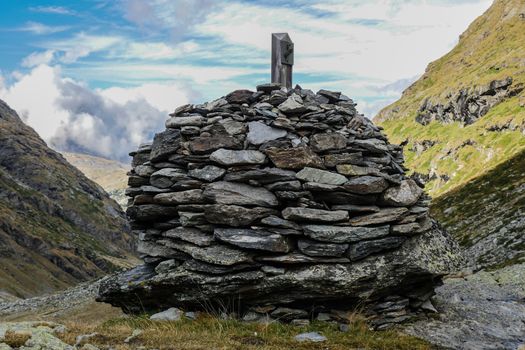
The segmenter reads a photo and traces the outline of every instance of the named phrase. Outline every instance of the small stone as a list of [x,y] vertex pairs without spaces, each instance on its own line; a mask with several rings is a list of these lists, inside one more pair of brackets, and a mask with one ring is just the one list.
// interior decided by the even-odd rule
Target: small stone
[[274,194],[262,187],[255,187],[240,183],[237,183],[221,181],[222,182],[217,182],[207,185],[203,193],[204,197],[218,204],[249,205],[253,205],[265,207],[270,207],[278,205],[278,201]]
[[211,205],[205,208],[205,214],[207,221],[214,224],[218,224],[236,227],[243,226],[247,226],[260,219],[276,213],[276,211],[268,208],[246,208],[241,206],[231,205],[223,205],[220,204],[216,205]]
[[363,156],[361,152],[355,153],[348,153],[332,154],[328,154],[324,156],[324,162],[327,167],[335,167],[341,164],[361,164],[363,160]]
[[344,205],[334,205],[330,208],[333,210],[345,210],[349,212],[350,213],[358,213],[375,212],[379,212],[380,210],[381,209],[377,206],[371,205],[366,206],[366,205],[342,204]]
[[275,227],[285,228],[297,230],[301,230],[301,226],[300,226],[292,221],[286,220],[276,216],[271,216],[265,217],[265,218],[261,220],[261,225],[262,224]]
[[99,336],[100,334],[96,332],[95,332],[88,334],[80,335],[76,337],[75,346],[77,347],[86,344],[91,340]]
[[398,220],[404,216],[408,212],[408,208],[382,208],[379,212],[367,215],[357,217],[350,219],[350,223],[355,226],[361,226],[372,225],[390,222]]
[[340,323],[338,327],[339,331],[345,333],[349,332],[350,328],[348,324],[344,323]]
[[237,264],[249,262],[251,261],[250,255],[246,252],[225,245],[217,244],[207,247],[200,247],[184,242],[162,241],[162,243],[171,248],[176,249],[189,255],[193,258],[200,261],[211,264],[218,265],[231,266]]
[[277,168],[266,168],[262,169],[256,169],[252,170],[235,172],[231,172],[226,175],[224,179],[225,181],[242,182],[248,182],[253,180],[260,184],[266,184],[275,182],[280,181],[286,181],[295,180],[296,176],[295,172],[289,170],[285,170]]
[[432,300],[427,300],[419,307],[422,309],[432,313],[438,313],[438,310],[436,309],[431,301]]
[[340,100],[341,96],[341,92],[335,92],[327,90],[322,89],[318,91],[317,94],[325,97],[328,98],[330,103],[336,103]]
[[300,191],[302,188],[301,183],[298,181],[279,181],[277,182],[273,182],[265,186],[268,190],[273,191]]
[[256,89],[257,91],[261,91],[266,93],[270,93],[275,90],[280,90],[281,88],[281,84],[277,83],[265,83],[267,84],[262,84],[257,86]]
[[313,150],[317,152],[324,152],[330,150],[334,150],[346,148],[347,142],[346,138],[342,135],[338,133],[324,133],[322,134],[315,134],[311,139],[310,144]]
[[203,203],[204,199],[202,195],[203,191],[199,189],[176,192],[163,193],[155,195],[154,200],[155,202],[160,204],[171,205],[195,203]]
[[184,313],[180,309],[176,308],[171,308],[161,312],[160,312],[150,316],[150,320],[157,321],[180,321]]
[[169,128],[179,128],[185,126],[200,126],[205,125],[206,121],[206,120],[203,116],[199,115],[190,115],[192,116],[180,117],[173,117],[167,120],[166,123],[166,127]]
[[295,335],[295,340],[299,342],[323,342],[328,341],[326,337],[316,332],[310,332],[306,333],[302,333],[296,336]]
[[222,168],[212,165],[207,165],[202,168],[193,169],[188,172],[188,175],[197,179],[208,182],[212,182],[217,180],[221,178],[226,172],[226,170]]
[[294,93],[290,96],[282,103],[278,106],[278,109],[282,112],[286,114],[295,114],[304,112],[307,110],[303,103],[303,102],[302,98],[298,95]]
[[339,174],[324,170],[317,169],[309,167],[305,167],[304,169],[297,173],[296,177],[301,180],[308,182],[314,182],[333,185],[341,185],[347,182],[348,180],[344,175]]
[[277,319],[287,320],[289,321],[295,319],[307,318],[309,315],[307,311],[300,309],[296,309],[285,307],[278,307],[270,313],[271,316]]
[[294,319],[289,323],[293,326],[300,327],[305,327],[310,325],[310,321],[307,319]]
[[180,146],[180,131],[175,129],[168,129],[163,132],[156,134],[154,138],[153,143],[151,147],[151,152],[148,158],[153,162],[161,161],[167,159],[171,155],[175,153],[179,150]]
[[208,223],[204,214],[205,213],[187,212],[183,212],[179,210],[179,216],[181,224],[184,227],[193,226],[204,225]]
[[188,319],[193,320],[197,320],[198,316],[199,316],[199,312],[195,312],[191,311],[189,312],[185,312],[184,316]]
[[407,239],[404,237],[386,237],[378,240],[362,241],[350,246],[348,253],[348,257],[353,261],[361,260],[370,255],[387,250],[393,249],[398,247]]
[[286,269],[272,266],[262,266],[261,269],[265,274],[275,276],[284,274],[286,271]]
[[337,172],[344,175],[349,176],[356,176],[375,175],[380,176],[381,173],[378,169],[370,167],[363,167],[355,165],[349,164],[341,164],[336,166]]
[[235,137],[228,135],[224,135],[222,134],[204,137],[201,133],[201,136],[194,139],[188,142],[189,147],[192,153],[197,154],[203,154],[211,152],[220,149],[226,148],[239,150],[243,148],[243,144],[241,140]]
[[289,254],[273,256],[262,256],[257,258],[258,261],[279,264],[303,264],[307,263],[320,264],[326,263],[329,264],[348,263],[351,261],[347,258],[342,258],[320,257],[313,257],[298,253],[289,253]]
[[210,160],[218,163],[222,165],[231,166],[237,165],[254,164],[264,164],[266,161],[266,156],[261,152],[253,150],[237,150],[239,151],[225,149],[221,148],[213,152],[210,156]]
[[124,343],[130,343],[144,333],[143,332],[143,331],[139,329],[135,329],[130,336],[127,337],[124,341]]
[[213,235],[205,233],[200,230],[196,228],[184,227],[176,227],[178,228],[171,229],[163,233],[163,237],[174,238],[179,239],[200,246],[209,246],[213,243],[214,239]]
[[344,189],[352,193],[361,194],[369,194],[380,193],[388,188],[388,183],[385,179],[381,177],[371,176],[360,176],[358,177],[354,177],[344,184]]
[[335,222],[348,220],[349,216],[348,212],[344,211],[333,211],[316,209],[295,207],[287,207],[282,212],[284,219],[298,221],[308,221],[331,222]]
[[252,91],[248,90],[236,90],[229,94],[225,97],[226,101],[231,104],[237,104],[241,105],[245,103],[250,103],[250,101],[254,93]]
[[309,240],[300,239],[298,242],[298,247],[301,252],[309,256],[320,257],[341,257],[348,248],[348,244],[325,243]]
[[329,313],[320,312],[317,316],[316,319],[319,321],[326,322],[331,320],[332,318]]
[[388,188],[383,194],[381,198],[382,202],[388,205],[401,207],[406,206],[410,206],[416,203],[423,191],[412,179],[408,179],[401,182],[402,183],[398,186]]
[[301,147],[281,149],[281,148],[272,147],[264,150],[270,159],[277,167],[287,169],[302,169],[306,167],[323,168],[323,164],[321,158],[308,147],[302,146]]
[[178,267],[180,264],[176,260],[172,259],[168,260],[165,260],[158,264],[155,268],[155,272],[158,274],[166,273],[171,271]]
[[288,239],[278,234],[275,234],[264,230],[242,229],[230,229],[216,228],[214,233],[217,238],[223,241],[243,248],[254,249],[285,253],[290,251],[291,247]]
[[282,129],[273,128],[259,121],[258,121],[248,123],[249,131],[247,137],[248,142],[254,145],[259,145],[269,141],[284,137],[287,135],[287,131]]
[[305,225],[303,227],[305,235],[315,240],[334,243],[349,243],[383,237],[389,235],[389,226],[371,227],[360,227],[340,226],[318,225]]
[[230,118],[228,119],[223,119],[223,120],[219,122],[225,129],[228,134],[231,135],[236,135],[244,133],[246,129],[246,127],[245,123],[238,121],[237,121]]

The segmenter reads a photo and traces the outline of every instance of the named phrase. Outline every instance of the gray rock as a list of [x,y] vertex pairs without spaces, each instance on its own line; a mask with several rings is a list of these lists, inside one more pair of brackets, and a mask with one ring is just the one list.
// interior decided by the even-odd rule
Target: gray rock
[[325,263],[332,264],[344,263],[348,263],[351,261],[346,258],[318,257],[314,257],[294,252],[287,254],[283,255],[271,256],[263,256],[257,257],[258,261],[270,263],[275,264],[292,264],[290,265],[299,264],[306,264],[310,263],[315,264],[321,264]]
[[335,211],[315,209],[308,208],[292,207],[287,207],[282,212],[284,219],[298,221],[308,221],[331,222],[335,222],[344,221],[349,219],[349,215],[347,211]]
[[168,205],[173,205],[195,203],[204,203],[203,191],[199,189],[176,192],[163,193],[155,195],[154,200],[156,203]]
[[384,203],[388,205],[395,206],[410,206],[415,204],[423,192],[423,190],[416,184],[414,180],[409,179],[401,182],[402,183],[398,186],[388,188],[383,194],[381,198]]
[[171,308],[161,312],[160,312],[150,316],[150,320],[157,321],[180,321],[182,317],[184,314],[184,312],[177,308]]
[[302,333],[296,336],[295,335],[295,340],[299,342],[324,342],[328,340],[326,337],[316,332],[310,332],[306,333]]
[[175,153],[179,150],[180,146],[180,131],[173,129],[168,129],[163,132],[159,133],[155,135],[151,148],[151,152],[148,158],[153,162],[161,161],[167,159],[171,155]]
[[203,273],[210,275],[218,275],[229,274],[240,271],[249,270],[253,270],[257,268],[257,264],[248,264],[244,263],[227,266],[223,266],[214,264],[207,263],[197,260],[191,259],[186,261],[182,265],[182,267],[187,270],[196,272]]
[[204,213],[198,212],[184,212],[179,210],[179,216],[180,222],[183,227],[193,226],[206,225],[208,222],[205,217]]
[[335,173],[324,170],[317,169],[309,167],[305,167],[304,169],[297,173],[296,177],[301,180],[308,182],[313,182],[332,185],[341,185],[347,182],[349,180],[345,176]]
[[367,241],[361,241],[351,245],[347,256],[353,261],[355,261],[366,258],[367,256],[387,250],[396,248],[400,246],[406,239],[405,237],[388,237],[380,239]]
[[289,252],[291,248],[289,240],[283,236],[263,230],[243,229],[230,229],[216,228],[214,233],[217,238],[225,242],[244,248],[261,250],[284,253]]
[[225,181],[244,182],[249,182],[250,180],[254,180],[261,184],[266,184],[276,182],[295,180],[296,176],[296,173],[292,171],[275,168],[266,168],[262,169],[256,169],[252,170],[235,172],[231,172],[226,175],[224,179]]
[[157,241],[156,242],[148,241],[139,241],[137,244],[137,252],[143,254],[153,257],[173,258],[182,256],[180,252],[165,246],[161,244]]
[[307,311],[300,309],[296,309],[285,307],[278,307],[270,313],[271,316],[276,319],[282,320],[286,320],[290,321],[294,319],[299,319],[308,317],[309,315]]
[[275,227],[292,229],[297,230],[302,230],[301,226],[292,221],[286,220],[276,216],[272,215],[267,217],[266,217],[261,220],[261,224],[262,224]]
[[185,126],[201,126],[206,124],[206,120],[203,116],[199,115],[192,115],[184,117],[177,116],[179,117],[173,117],[167,120],[166,123],[166,127],[169,128],[179,128]]
[[213,243],[214,239],[213,235],[203,232],[199,229],[186,227],[179,227],[177,228],[171,229],[163,233],[163,237],[174,238],[179,239],[202,247],[205,246],[209,246]]
[[246,125],[242,122],[231,119],[223,119],[223,120],[219,122],[225,129],[228,134],[231,135],[237,135],[245,132],[246,128]]
[[287,131],[282,129],[273,128],[259,121],[249,122],[248,125],[249,131],[247,137],[248,142],[254,145],[259,145],[269,141],[284,137],[287,135]]
[[187,179],[187,175],[185,170],[176,168],[164,168],[157,171],[151,175],[150,180],[151,185],[162,189],[171,187],[174,183],[176,181]]
[[328,225],[304,225],[303,227],[305,235],[311,238],[319,241],[335,243],[349,243],[378,238],[386,236],[389,234],[389,226],[371,227],[332,226]]
[[348,244],[323,243],[317,241],[300,239],[298,242],[298,247],[300,251],[304,254],[309,256],[320,257],[338,257],[342,256],[349,246]]
[[301,183],[298,181],[277,181],[279,182],[274,182],[269,184],[265,186],[268,190],[273,191],[300,191],[302,188]]
[[157,169],[149,165],[139,165],[134,168],[135,173],[139,176],[144,177],[148,177],[152,175],[153,173],[157,171]]
[[369,167],[363,167],[351,164],[340,164],[336,166],[336,168],[338,173],[348,176],[359,176],[372,175],[381,176],[381,172],[377,168]]
[[404,216],[408,212],[408,208],[399,207],[401,208],[383,208],[378,212],[371,214],[357,217],[350,219],[350,224],[357,226],[362,226],[379,224],[386,223],[398,220]]
[[304,146],[300,146],[295,148],[284,148],[271,147],[264,150],[270,159],[277,167],[287,169],[302,169],[306,167],[323,168],[323,163],[321,158],[308,147]]
[[262,84],[257,86],[256,89],[257,91],[261,91],[267,93],[267,94],[270,93],[275,90],[280,90],[281,88],[281,84],[275,83],[265,83],[267,84]]
[[276,211],[268,208],[246,208],[241,206],[231,205],[225,205],[219,204],[217,205],[213,205],[206,207],[205,214],[207,221],[211,223],[231,226],[236,227],[243,226],[247,226],[255,222],[255,221],[276,213]]
[[357,152],[355,153],[346,153],[332,154],[328,154],[324,156],[324,162],[327,167],[335,167],[341,164],[361,164],[363,161],[363,157],[362,152]]
[[133,220],[140,221],[152,221],[168,219],[176,217],[178,214],[177,208],[151,204],[147,204],[143,205],[139,205],[133,206],[128,208],[126,212],[129,218]]
[[278,106],[278,109],[282,112],[286,114],[295,114],[303,112],[307,110],[303,103],[303,102],[302,98],[298,95],[294,93]]
[[169,259],[171,260],[166,260],[159,263],[155,268],[155,272],[158,274],[165,273],[169,272],[179,266],[180,264],[177,260],[173,259]]
[[143,334],[143,331],[139,329],[135,329],[130,336],[127,337],[124,341],[124,343],[130,343],[132,342]]
[[226,170],[222,168],[212,165],[207,165],[202,168],[193,169],[188,171],[188,175],[194,178],[204,181],[208,182],[212,182],[217,180],[221,178],[226,172]]
[[266,156],[261,152],[253,150],[239,150],[239,151],[224,149],[221,148],[213,152],[210,156],[210,160],[218,163],[222,165],[229,166],[251,164],[264,164],[266,161]]
[[201,136],[194,139],[188,142],[188,146],[192,153],[197,154],[206,154],[212,151],[223,149],[230,149],[239,150],[243,148],[243,144],[241,139],[228,135],[224,129],[224,134],[221,134],[209,136]]
[[333,210],[345,210],[349,212],[350,213],[356,213],[375,212],[379,212],[380,210],[381,209],[377,206],[371,205],[362,205],[348,204],[345,204],[341,205],[334,205],[330,208]]
[[352,140],[352,145],[358,146],[373,152],[381,153],[385,153],[388,152],[388,148],[385,142],[381,140],[375,139],[357,139],[353,141]]
[[310,144],[313,150],[317,152],[323,152],[331,150],[336,150],[345,148],[347,144],[347,139],[342,135],[338,133],[324,133],[322,134],[317,134],[313,135],[311,139]]
[[380,193],[387,189],[389,185],[387,181],[383,177],[369,176],[357,176],[359,177],[354,177],[349,180],[343,185],[344,189],[352,193],[361,194],[371,194]]
[[207,185],[203,193],[204,197],[218,204],[249,205],[261,206],[266,207],[270,207],[278,205],[278,201],[274,194],[264,188],[251,186],[244,184],[221,181]]
[[250,262],[251,258],[249,254],[243,251],[234,248],[219,244],[217,244],[207,247],[200,247],[187,243],[164,240],[160,241],[168,247],[178,250],[189,255],[195,259],[211,264],[229,266],[242,263]]

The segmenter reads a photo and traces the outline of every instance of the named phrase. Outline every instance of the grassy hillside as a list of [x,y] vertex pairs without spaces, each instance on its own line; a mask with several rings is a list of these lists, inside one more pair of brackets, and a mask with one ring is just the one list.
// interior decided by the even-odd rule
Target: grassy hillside
[[[392,142],[397,143],[408,141],[405,151],[407,164],[410,169],[429,176],[430,180],[427,187],[431,194],[437,196],[465,184],[472,179],[515,156],[525,149],[525,90],[520,91],[520,85],[525,83],[525,0],[496,0],[489,10],[471,24],[452,51],[436,61],[429,64],[424,75],[404,92],[402,98],[379,113],[375,121],[384,127]],[[433,120],[427,126],[417,122],[416,118],[428,99],[433,105],[440,104],[446,106],[463,89],[470,93],[488,86],[492,82],[508,78],[512,78],[512,88],[517,88],[517,95],[508,97],[488,110],[486,114],[471,124],[465,124],[458,121],[444,122]]]
[[7,293],[20,297],[26,297],[62,288],[84,280],[91,279],[124,266],[128,266],[134,262],[132,254],[134,244],[123,213],[117,204],[97,185],[86,178],[82,173],[72,166],[59,154],[50,149],[31,128],[24,124],[13,110],[0,100],[0,292]]
[[432,214],[465,246],[470,265],[475,268],[484,267],[494,268],[521,262],[525,262],[525,151],[524,151],[462,187],[437,198],[433,203]]
[[62,153],[66,160],[78,169],[91,180],[100,185],[117,203],[123,207],[126,207],[127,203],[127,198],[125,195],[125,190],[127,187],[127,176],[126,174],[130,167],[129,166],[113,160],[83,154],[63,152]]

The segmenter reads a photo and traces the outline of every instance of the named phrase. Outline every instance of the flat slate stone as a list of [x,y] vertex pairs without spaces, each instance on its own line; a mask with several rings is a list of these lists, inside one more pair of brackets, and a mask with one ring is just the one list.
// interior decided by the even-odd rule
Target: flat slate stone
[[171,118],[166,121],[166,127],[169,128],[179,128],[185,126],[201,126],[206,124],[206,118],[200,115],[189,115],[191,116],[179,117],[181,116],[173,117]]
[[345,263],[349,263],[351,259],[345,258],[313,257],[298,253],[291,253],[283,255],[263,256],[255,258],[258,261],[279,264],[303,264],[307,263],[320,264],[326,263],[330,264]]
[[197,260],[203,261],[207,263],[219,265],[230,266],[236,264],[251,262],[250,254],[246,252],[220,244],[215,244],[208,247],[201,247],[185,242],[177,242],[169,240],[161,240],[161,242],[168,247],[178,250],[187,254]]
[[272,209],[256,207],[257,208],[250,208],[234,205],[228,205],[219,204],[215,205],[206,206],[205,213],[205,217],[209,223],[225,225],[236,227],[249,225],[255,222],[255,221],[277,213],[277,211]]
[[379,212],[380,210],[381,209],[377,206],[373,205],[360,205],[348,204],[345,204],[341,205],[334,205],[330,208],[333,210],[345,210],[349,212],[350,213],[358,213],[375,212]]
[[387,237],[381,239],[366,241],[362,241],[351,245],[347,255],[352,261],[360,260],[365,258],[370,255],[381,252],[387,250],[394,249],[400,246],[406,239],[405,237]]
[[210,246],[214,240],[213,235],[205,233],[198,229],[194,228],[183,227],[179,227],[167,231],[163,233],[163,237],[174,238],[179,239],[187,242],[192,243],[198,246]]
[[309,256],[320,257],[339,257],[343,255],[350,245],[346,244],[324,243],[312,240],[301,239],[297,241],[300,252]]
[[381,193],[388,188],[389,184],[385,179],[381,177],[371,176],[358,176],[350,179],[343,185],[344,189],[352,193],[361,194],[370,194]]
[[339,174],[324,170],[309,167],[305,167],[304,169],[297,173],[296,177],[301,180],[308,182],[313,182],[326,184],[333,185],[341,185],[347,182],[348,180],[344,175]]
[[323,157],[324,159],[325,166],[330,167],[335,167],[341,164],[362,164],[363,158],[362,152],[358,152],[354,153],[346,153],[328,154]]
[[186,261],[182,264],[182,267],[187,270],[205,273],[207,274],[216,275],[230,274],[239,271],[254,269],[258,268],[258,264],[239,264],[227,266],[206,263],[195,259],[191,259]]
[[208,182],[212,182],[217,180],[221,178],[226,172],[226,170],[222,168],[212,165],[207,165],[202,168],[193,169],[188,171],[188,175],[194,178],[204,181]]
[[349,215],[347,211],[336,211],[315,209],[309,208],[293,207],[289,207],[282,210],[282,215],[284,219],[298,221],[308,221],[331,222],[335,222],[344,221],[349,219]]
[[254,145],[259,145],[269,141],[275,140],[287,136],[287,131],[282,129],[274,128],[263,123],[258,121],[254,122],[249,122],[248,125],[249,131],[247,137],[248,142]]
[[142,221],[153,221],[163,219],[167,219],[177,217],[178,212],[176,207],[170,207],[159,205],[149,204],[141,205],[129,207],[126,212],[129,218],[133,220]]
[[310,144],[313,150],[317,152],[323,152],[331,150],[336,150],[345,148],[347,144],[347,140],[346,137],[338,133],[324,133],[320,134],[316,134],[311,137]]
[[221,148],[213,152],[210,156],[210,160],[226,166],[242,165],[253,164],[264,164],[266,161],[266,156],[262,152],[254,150],[233,150],[225,149]]
[[201,154],[208,153],[220,149],[226,148],[239,150],[243,148],[243,141],[233,136],[219,134],[221,135],[214,135],[205,137],[203,136],[198,137],[188,142],[189,147],[192,153],[197,154]]
[[288,253],[291,249],[291,245],[287,238],[280,235],[263,230],[223,228],[215,228],[214,233],[215,237],[222,241],[244,248],[269,251],[280,253]]
[[180,146],[181,136],[179,130],[172,129],[168,129],[164,131],[156,134],[153,141],[151,148],[151,152],[149,155],[149,160],[155,162],[167,159],[171,155],[175,153],[179,150]]
[[380,173],[379,169],[371,167],[364,167],[351,164],[340,164],[336,166],[336,168],[338,173],[348,176],[357,176],[374,175],[381,176]]
[[401,182],[402,183],[398,186],[388,188],[383,194],[381,198],[382,202],[388,205],[395,206],[410,206],[416,203],[423,191],[412,179],[408,179]]
[[285,169],[302,169],[306,167],[323,168],[323,163],[321,158],[308,147],[304,146],[300,146],[295,148],[284,148],[271,147],[264,150],[270,159],[277,167]]
[[296,179],[296,173],[289,170],[285,170],[277,168],[265,168],[263,169],[256,169],[252,170],[235,172],[231,172],[226,175],[224,179],[226,181],[243,182],[247,182],[251,180],[254,180],[261,184],[266,184],[281,181],[290,181]]
[[218,204],[249,205],[267,207],[272,207],[278,205],[278,201],[276,197],[273,193],[262,187],[254,187],[246,184],[222,181],[208,184],[203,192],[204,197]]
[[273,191],[300,191],[302,188],[300,181],[295,180],[297,181],[279,181],[270,183],[265,186],[268,190]]
[[402,207],[400,208],[383,208],[378,212],[372,214],[356,217],[351,219],[350,222],[353,225],[358,226],[362,226],[379,224],[386,223],[399,220],[408,212],[407,208]]
[[261,224],[263,224],[269,226],[277,227],[281,228],[298,230],[302,230],[301,226],[292,221],[286,220],[276,216],[272,215],[267,217],[266,217],[261,220]]
[[342,226],[320,225],[304,225],[303,229],[306,236],[319,241],[335,243],[349,243],[378,238],[386,236],[390,233],[390,229],[389,225],[377,227],[362,227]]
[[305,112],[307,109],[304,105],[302,98],[298,95],[294,93],[278,106],[278,109],[282,112],[286,114],[295,114]]
[[154,198],[155,202],[160,204],[175,205],[180,204],[199,203],[203,203],[204,199],[202,195],[203,191],[199,189],[194,189],[185,191],[164,193],[157,194]]

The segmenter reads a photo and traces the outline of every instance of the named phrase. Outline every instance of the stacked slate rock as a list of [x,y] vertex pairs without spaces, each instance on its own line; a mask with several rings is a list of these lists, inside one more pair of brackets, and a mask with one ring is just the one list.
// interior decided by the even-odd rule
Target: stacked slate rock
[[368,305],[366,312],[373,317],[383,315],[375,325],[403,321],[409,311],[424,305],[442,276],[454,269],[457,258],[454,244],[428,215],[429,198],[424,194],[420,184],[404,174],[402,148],[388,143],[380,128],[356,112],[355,102],[340,93],[322,90],[317,93],[297,87],[288,91],[273,83],[257,86],[257,91],[239,90],[217,100],[200,105],[187,105],[177,108],[166,123],[166,130],[157,134],[151,145],[143,145],[134,153],[127,194],[131,198],[127,213],[139,238],[139,251],[146,264],[107,281],[101,287],[99,299],[132,311],[180,307],[191,310],[217,306],[231,306],[244,315],[266,314],[279,319],[306,319],[324,315],[331,310],[346,310],[358,305]]

